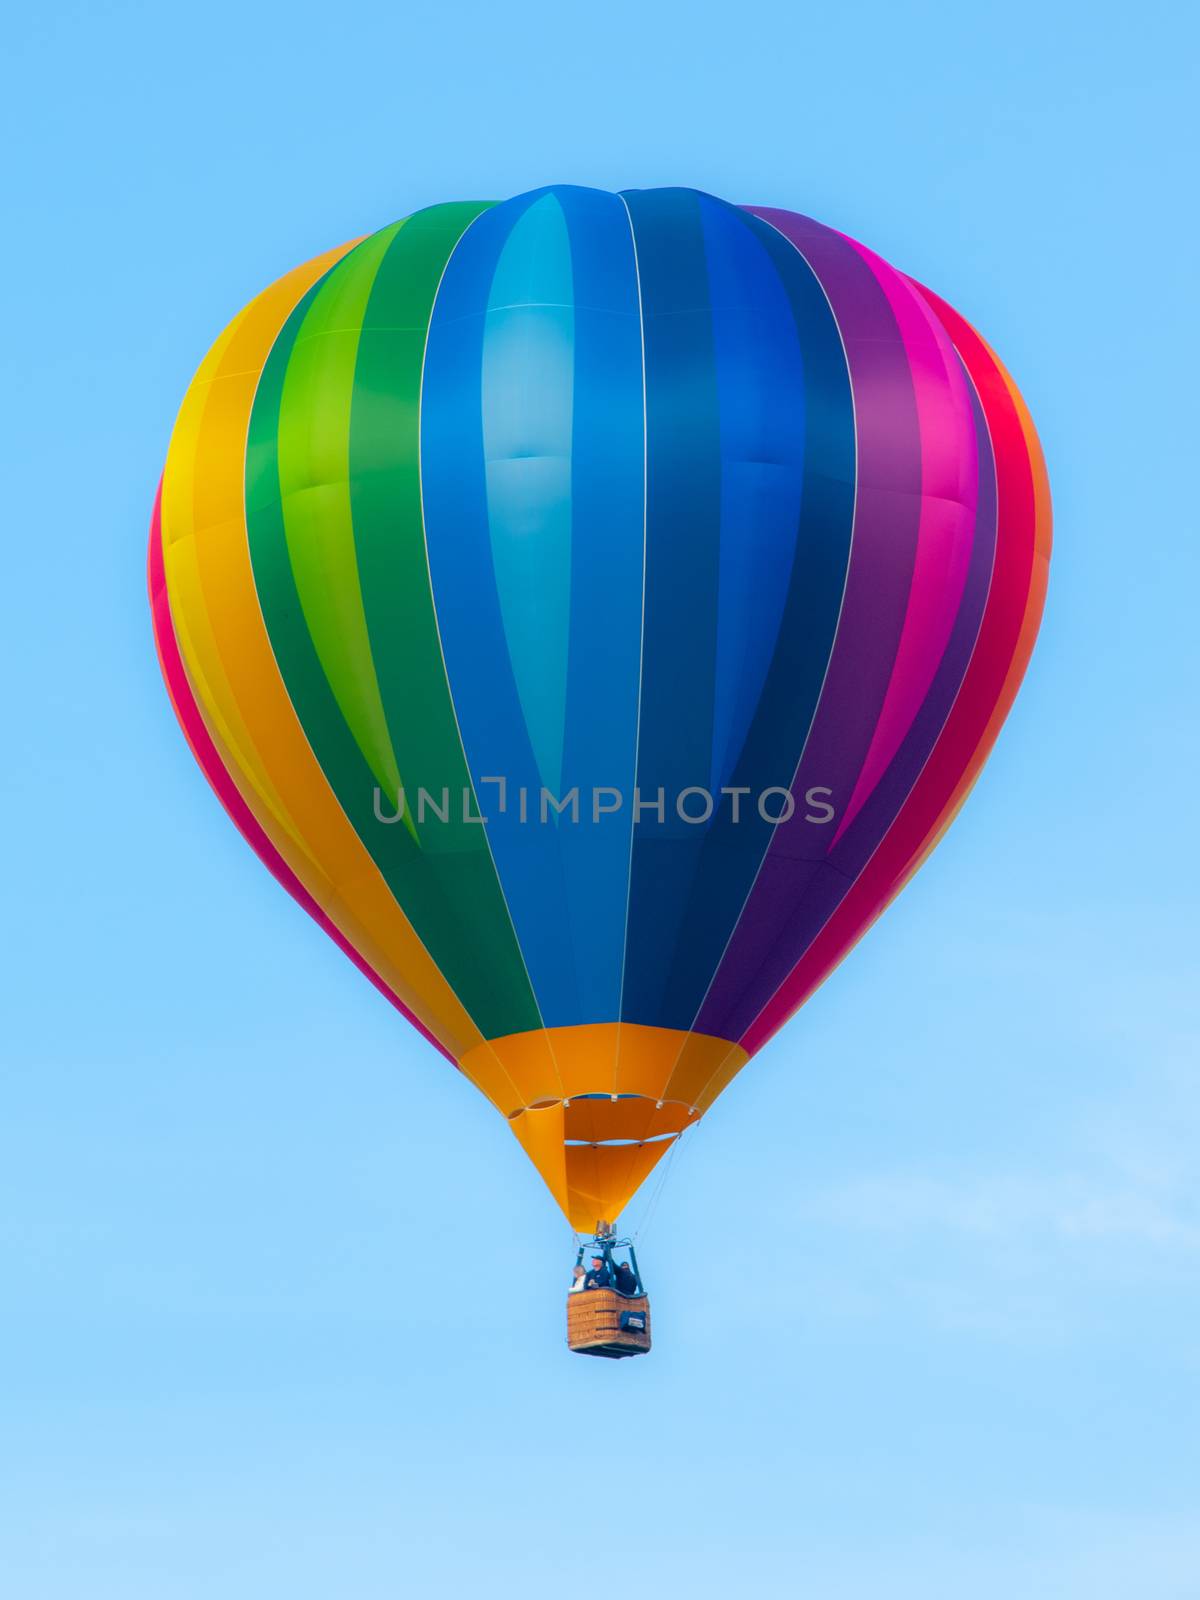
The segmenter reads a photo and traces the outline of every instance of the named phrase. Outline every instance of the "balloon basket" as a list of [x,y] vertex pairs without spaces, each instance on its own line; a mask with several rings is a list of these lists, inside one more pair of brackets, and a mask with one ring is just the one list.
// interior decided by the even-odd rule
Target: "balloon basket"
[[651,1347],[650,1309],[647,1295],[627,1296],[610,1289],[593,1289],[570,1294],[567,1298],[567,1342],[571,1351],[580,1354],[618,1359],[647,1353]]

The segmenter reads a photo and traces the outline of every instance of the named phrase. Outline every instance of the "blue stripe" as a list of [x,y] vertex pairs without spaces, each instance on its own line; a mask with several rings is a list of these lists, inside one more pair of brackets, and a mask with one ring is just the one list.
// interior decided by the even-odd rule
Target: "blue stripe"
[[[728,810],[718,813],[706,840],[686,917],[688,936],[677,954],[662,1013],[676,1026],[691,1026],[739,917],[773,833],[753,802],[769,788],[789,788],[813,719],[833,645],[849,560],[855,495],[856,451],[853,401],[842,339],[823,289],[803,258],[767,225],[715,200],[706,204],[728,218],[720,252],[715,229],[708,235],[713,276],[735,267],[748,305],[771,311],[772,322],[744,328],[742,389],[758,399],[747,409],[743,398],[738,411],[758,420],[737,441],[775,484],[774,497],[738,508],[747,519],[730,530],[737,545],[751,540],[750,528],[759,522],[760,563],[750,584],[755,596],[747,621],[753,630],[753,609],[775,618],[771,584],[776,577],[784,602],[774,632],[770,662],[762,679],[730,783],[750,789],[740,823],[734,825]],[[783,519],[790,506],[793,518],[790,571],[783,569]],[[778,287],[770,293],[759,273],[767,262]],[[793,409],[798,424],[793,435],[788,413]]]
[[[629,785],[636,729],[642,533],[642,383],[636,278],[627,216],[617,196],[556,188],[494,207],[473,226],[451,258],[431,318],[422,401],[422,479],[431,571],[449,682],[471,771],[486,816],[488,839],[543,1020],[549,1026],[615,1019],[618,1010],[628,861],[629,816],[591,823],[592,785]],[[580,820],[541,821],[541,789],[560,797],[580,787]],[[487,778],[506,778],[506,809]]]
[[700,203],[713,305],[713,328],[721,428],[721,530],[713,762],[710,785],[714,793],[729,782],[740,757],[775,652],[791,577],[800,515],[806,417],[801,345],[787,294],[767,252],[731,208],[707,198]]
[[570,939],[576,952],[581,1008],[577,1021],[613,1021],[619,1017],[629,879],[632,793],[635,775],[641,649],[645,454],[641,329],[636,266],[628,214],[619,196],[583,189],[558,190],[570,231],[576,291],[576,366],[572,477],[572,586],[564,786],[577,785],[589,799],[594,788],[616,788],[623,796],[622,808],[560,835],[567,894]]
[[720,422],[708,276],[705,265],[699,196],[693,191],[660,189],[626,194],[637,246],[643,313],[646,385],[647,469],[645,616],[637,787],[644,806],[651,806],[663,791],[666,818],[644,809],[634,831],[622,1019],[658,1024],[673,951],[688,937],[683,926],[698,846],[697,829],[678,819],[673,800],[682,789],[705,785],[712,765],[720,551]]
[[[711,641],[711,743],[706,764],[683,782],[749,789],[737,809],[728,797],[706,825],[675,825],[647,858],[644,883],[635,879],[641,925],[630,929],[631,967],[626,980],[626,1018],[663,1026],[690,1027],[772,836],[755,803],[766,788],[788,788],[814,713],[836,625],[849,554],[855,462],[852,399],[838,330],[820,285],[795,251],[777,247],[773,231],[721,201],[697,198],[711,307],[709,339],[717,399],[719,439],[697,436],[690,454],[709,452],[718,466],[718,482],[708,485],[717,522],[716,562],[706,552],[701,567],[715,592],[696,601],[691,657],[696,674],[705,670],[699,651]],[[711,527],[712,508],[701,518],[686,510],[692,526]],[[643,755],[649,760],[643,703]]]

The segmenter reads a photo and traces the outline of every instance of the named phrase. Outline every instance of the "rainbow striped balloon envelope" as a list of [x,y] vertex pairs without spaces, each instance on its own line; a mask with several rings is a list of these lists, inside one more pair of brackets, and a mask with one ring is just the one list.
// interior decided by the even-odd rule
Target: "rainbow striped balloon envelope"
[[556,185],[503,202],[439,204],[294,269],[255,299],[220,336],[186,394],[169,447],[150,544],[150,585],[160,662],[179,721],[210,784],[261,860],[381,991],[503,1114],[575,1228],[615,1217],[658,1160],[839,962],[930,852],[976,780],[1022,679],[1042,612],[1050,542],[1049,488],[1034,428],[1016,387],[984,340],[946,303],[843,234],[789,211],[737,206],[691,189],[607,192]]

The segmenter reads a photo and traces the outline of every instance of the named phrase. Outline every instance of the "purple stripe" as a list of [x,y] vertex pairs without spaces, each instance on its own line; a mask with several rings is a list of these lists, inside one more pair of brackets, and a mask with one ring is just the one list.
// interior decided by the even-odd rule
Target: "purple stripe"
[[740,992],[721,1015],[720,1026],[710,1030],[706,1021],[700,1026],[729,1038],[740,1038],[751,1026],[802,957],[870,859],[895,820],[936,743],[964,679],[976,642],[990,585],[996,547],[998,507],[995,460],[981,405],[972,384],[967,380],[978,445],[979,481],[970,559],[963,595],[947,647],[928,693],[893,761],[826,863],[789,863],[790,872],[776,875],[767,907],[773,919],[774,941],[757,967],[742,968]]
[[845,237],[806,218],[769,208],[747,208],[771,224],[800,250],[823,285],[842,334],[854,397],[857,443],[857,489],[851,556],[841,616],[823,692],[792,789],[798,798],[793,820],[776,829],[756,882],[693,1027],[729,1038],[727,1017],[750,978],[762,967],[784,934],[797,898],[832,845],[832,826],[806,823],[805,791],[816,786],[832,790],[831,802],[839,816],[848,804],[871,743],[889,683],[903,625],[915,559],[921,501],[919,428],[908,354],[896,320],[874,270]]
[[830,855],[830,862],[851,881],[858,877],[897,816],[929,756],[949,714],[966,673],[975,646],[990,585],[996,545],[998,506],[995,462],[982,408],[970,379],[966,379],[978,447],[979,477],[967,573],[959,608],[946,648],[927,694],[906,737],[871,796]]

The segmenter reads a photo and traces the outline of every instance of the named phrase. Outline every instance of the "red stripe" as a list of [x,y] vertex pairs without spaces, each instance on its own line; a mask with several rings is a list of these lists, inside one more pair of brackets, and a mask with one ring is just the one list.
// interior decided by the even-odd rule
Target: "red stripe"
[[152,516],[148,564],[148,584],[155,642],[163,678],[180,727],[197,762],[224,809],[267,869],[396,1009],[449,1061],[455,1059],[358,953],[304,887],[261,827],[227,772],[204,723],[193,694],[179,650],[171,618],[162,553],[160,479]]

